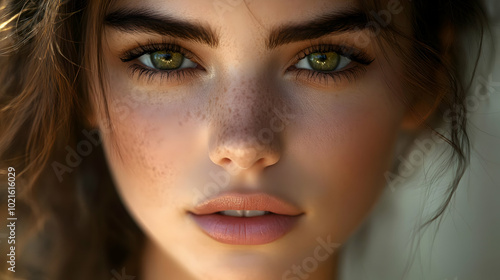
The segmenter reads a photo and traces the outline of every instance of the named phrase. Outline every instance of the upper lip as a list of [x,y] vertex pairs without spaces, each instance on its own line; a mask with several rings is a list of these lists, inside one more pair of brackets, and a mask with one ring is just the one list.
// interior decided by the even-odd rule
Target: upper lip
[[303,212],[293,205],[281,199],[266,193],[258,192],[260,193],[247,193],[229,192],[204,201],[194,207],[192,214],[201,215],[211,214],[227,210],[255,210],[271,212],[276,214],[293,216],[302,214]]

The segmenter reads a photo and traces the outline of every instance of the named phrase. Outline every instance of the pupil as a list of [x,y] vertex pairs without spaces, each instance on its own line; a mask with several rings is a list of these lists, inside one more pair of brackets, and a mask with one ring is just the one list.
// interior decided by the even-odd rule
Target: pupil
[[321,62],[325,62],[327,60],[327,56],[325,54],[321,54],[316,58]]
[[334,52],[330,52],[324,53],[318,52],[310,55],[308,59],[309,60],[309,64],[312,68],[313,69],[317,71],[334,71],[338,65],[340,60],[340,57]]
[[155,68],[162,70],[173,70],[178,68],[182,65],[183,59],[183,55],[177,52],[157,51],[159,52],[152,53],[151,56],[151,60]]
[[165,62],[166,62],[172,59],[172,55],[169,53],[165,53],[167,54],[161,54],[159,55],[161,60]]

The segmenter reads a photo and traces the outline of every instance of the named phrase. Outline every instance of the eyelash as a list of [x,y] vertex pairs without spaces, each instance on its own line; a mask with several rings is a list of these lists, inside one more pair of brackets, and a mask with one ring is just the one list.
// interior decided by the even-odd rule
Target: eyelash
[[[354,81],[358,76],[366,71],[366,66],[370,65],[374,60],[365,53],[354,48],[338,45],[322,44],[308,47],[297,54],[293,64],[286,70],[295,72],[296,79],[304,78],[312,81],[326,84],[330,81],[335,82],[346,79],[350,82]],[[125,52],[120,58],[123,63],[130,62],[144,55],[160,51],[165,51],[178,52],[188,59],[192,60],[199,65],[195,68],[186,68],[175,70],[159,70],[148,67],[138,63],[134,63],[129,66],[132,76],[137,75],[138,79],[144,78],[149,82],[156,78],[181,82],[184,78],[193,77],[199,74],[199,70],[204,70],[196,61],[196,56],[187,50],[176,44],[163,42],[159,43],[151,42],[145,45],[140,45],[136,48]],[[309,55],[318,52],[323,53],[330,52],[334,52],[351,60],[355,62],[359,64],[345,69],[329,72],[324,72],[308,69],[294,67],[298,62]]]
[[[288,68],[288,71],[294,71],[295,73],[296,79],[300,80],[300,76],[304,76],[308,80],[321,83],[326,84],[330,81],[337,82],[343,79],[346,79],[350,82],[354,81],[358,76],[366,71],[366,66],[370,65],[374,60],[365,53],[354,48],[339,45],[320,44],[322,45],[313,45],[303,50],[296,56],[294,64]],[[346,69],[328,72],[323,72],[309,69],[297,68],[295,66],[299,61],[305,58],[309,55],[317,52],[321,53],[334,52],[351,60],[352,61],[349,65],[356,61],[359,65],[352,66]]]
[[[196,76],[198,71],[202,69],[196,61],[195,63],[199,66],[195,68],[186,68],[175,70],[159,70],[148,67],[138,63],[134,63],[129,66],[132,76],[137,75],[138,79],[144,78],[149,82],[159,75],[160,80],[171,80],[180,81],[185,78]],[[192,60],[197,60],[194,54],[176,44],[161,42],[163,43],[157,43],[151,42],[145,45],[140,44],[137,48],[127,51],[120,57],[121,61],[125,63],[130,62],[146,54],[150,54],[155,52],[162,51],[177,52],[181,54],[186,58]]]

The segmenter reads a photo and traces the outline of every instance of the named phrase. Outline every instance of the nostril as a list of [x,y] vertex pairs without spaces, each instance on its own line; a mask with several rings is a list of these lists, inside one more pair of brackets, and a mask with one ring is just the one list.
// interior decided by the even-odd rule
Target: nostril
[[230,127],[224,127],[219,130],[216,126],[210,134],[208,155],[212,162],[223,167],[227,170],[232,170],[236,172],[252,168],[263,169],[268,166],[276,164],[280,157],[280,147],[279,138],[277,134],[269,141],[263,141],[258,138],[257,126],[252,129],[245,127],[235,127],[234,125]]
[[226,158],[222,158],[220,161],[220,165],[225,166],[227,166],[231,164],[231,160],[229,158],[225,157]]

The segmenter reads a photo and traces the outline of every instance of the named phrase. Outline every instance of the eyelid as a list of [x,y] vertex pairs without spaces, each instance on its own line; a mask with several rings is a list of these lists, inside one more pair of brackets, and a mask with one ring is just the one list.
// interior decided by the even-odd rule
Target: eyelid
[[167,50],[173,52],[177,52],[181,53],[184,57],[194,61],[193,62],[200,65],[198,57],[188,50],[175,43],[165,42],[161,42],[159,43],[157,42],[150,41],[146,44],[139,44],[138,42],[138,47],[125,51],[120,57],[121,62],[128,62],[136,59],[145,54],[155,53],[154,52]]
[[294,65],[309,55],[318,52],[322,53],[329,52],[335,52],[340,55],[346,57],[355,62],[365,65],[371,64],[374,60],[366,54],[366,53],[355,48],[343,45],[327,44],[321,44],[319,45],[314,45],[300,51],[296,56]]
[[[329,82],[327,80],[354,79],[356,74],[360,74],[366,70],[364,66],[371,64],[374,60],[367,53],[352,47],[333,44],[317,44],[304,49],[298,53],[294,59],[294,63],[286,70],[295,72],[297,78],[307,75],[308,80],[319,80]],[[144,75],[150,80],[154,78],[158,75],[160,80],[167,79],[165,80],[178,82],[185,77],[201,74],[198,70],[205,70],[197,61],[201,61],[193,53],[172,42],[163,42],[159,43],[150,41],[147,45],[142,45],[138,43],[138,47],[124,52],[119,58],[124,62],[130,62],[146,54],[150,54],[159,51],[164,51],[179,52],[197,66],[190,68],[181,68],[170,70],[161,70],[153,68],[147,65],[139,60],[140,63],[135,63],[129,67],[131,71],[132,75],[138,74],[139,78]],[[310,69],[296,68],[296,64],[310,54],[317,52],[335,52],[351,60],[358,63],[346,69],[327,72],[323,72]],[[177,79],[173,80],[175,76]]]
[[[127,63],[131,63],[128,68],[129,68],[131,76],[137,75],[137,79],[145,78],[146,82],[150,82],[154,79],[158,79],[158,81],[168,81],[171,85],[181,83],[184,78],[193,77],[197,76],[203,68],[198,61],[200,61],[196,55],[188,50],[173,42],[165,42],[167,41],[158,42],[150,41],[146,44],[137,43],[138,46],[132,49],[123,52],[119,57],[122,62]],[[140,59],[142,57],[158,51],[164,51],[177,52],[183,55],[185,59],[183,66],[186,62],[186,58],[190,63],[194,63],[194,67],[187,67],[168,70],[162,70],[152,67]]]
[[195,68],[199,65],[188,58],[184,56],[184,59],[180,67],[176,69],[167,70],[163,70],[155,68],[151,61],[151,54],[153,53],[146,53],[136,59],[139,61],[145,66],[153,69],[159,71],[170,71],[183,69],[190,68]]
[[[339,55],[340,57],[339,65],[336,67],[339,69],[333,70],[330,72],[337,71],[341,71],[352,62],[352,60],[345,56],[341,55]],[[309,70],[318,71],[312,68],[307,60],[307,56],[297,62],[294,66],[299,69],[305,69]],[[324,71],[319,71],[321,72],[326,72]],[[346,60],[348,61],[343,61]]]
[[[371,64],[375,59],[372,58],[365,52],[352,47],[333,44],[320,44],[316,45],[313,45],[300,51],[295,57],[292,65],[286,70],[295,74],[295,79],[298,81],[305,81],[328,86],[329,82],[338,83],[345,81],[353,82],[359,76],[367,71],[367,66]],[[331,71],[318,71],[313,69],[301,68],[296,67],[298,63],[309,55],[318,52],[322,53],[331,52],[335,52],[340,55],[349,59],[350,61],[343,69]]]

